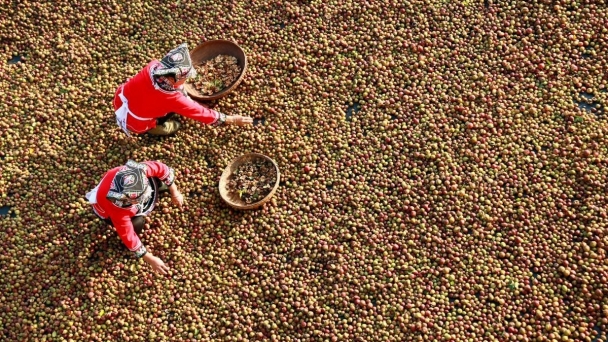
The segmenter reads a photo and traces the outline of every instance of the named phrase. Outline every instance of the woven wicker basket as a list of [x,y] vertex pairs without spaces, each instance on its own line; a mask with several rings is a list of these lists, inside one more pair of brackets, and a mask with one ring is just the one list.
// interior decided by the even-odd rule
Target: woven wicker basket
[[238,44],[227,40],[211,40],[198,45],[195,49],[190,52],[191,59],[194,66],[198,66],[204,62],[213,58],[219,55],[227,55],[236,57],[238,65],[241,69],[241,73],[237,80],[228,87],[218,92],[211,95],[205,95],[196,90],[193,85],[185,82],[184,87],[191,98],[202,101],[209,101],[221,98],[229,94],[240,84],[244,77],[247,67],[247,59],[245,54]]
[[[280,183],[280,172],[277,163],[269,157],[258,153],[248,153],[231,161],[222,174],[219,183],[219,191],[222,198],[227,204],[233,208],[241,210],[249,210],[258,208],[270,200],[275,193]],[[277,176],[274,186],[270,193],[266,197],[259,201],[254,203],[248,204],[241,199],[238,194],[231,193],[225,188],[233,172],[241,165],[247,162],[258,159],[263,159],[271,161],[275,167]]]

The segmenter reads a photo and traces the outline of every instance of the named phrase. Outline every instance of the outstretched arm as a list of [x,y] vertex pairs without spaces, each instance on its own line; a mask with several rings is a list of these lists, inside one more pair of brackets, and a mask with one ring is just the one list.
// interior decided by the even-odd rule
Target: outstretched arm
[[249,117],[237,115],[229,116],[217,111],[208,108],[180,94],[176,102],[174,111],[182,115],[205,124],[213,125],[232,124],[240,126],[249,125],[253,123],[253,119]]
[[111,217],[112,222],[119,236],[125,245],[134,255],[137,259],[141,258],[150,265],[155,272],[163,274],[167,274],[169,269],[160,258],[155,256],[144,246],[134,230],[134,228],[130,217],[126,216],[119,217]]

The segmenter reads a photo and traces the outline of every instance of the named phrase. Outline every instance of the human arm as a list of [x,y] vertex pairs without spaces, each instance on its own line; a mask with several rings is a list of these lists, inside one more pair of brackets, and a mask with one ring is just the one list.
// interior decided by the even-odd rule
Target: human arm
[[149,251],[146,248],[142,243],[135,231],[130,217],[126,216],[115,216],[110,218],[119,236],[125,245],[134,255],[137,259],[141,258],[152,267],[155,272],[163,274],[167,274],[168,268],[161,259],[155,256]]
[[222,114],[214,110],[208,108],[200,104],[185,96],[181,92],[177,92],[171,96],[168,102],[167,112],[174,112],[205,124],[210,125],[218,124],[222,119]]
[[142,163],[146,165],[146,177],[153,177],[158,179],[162,182],[170,188],[174,183],[175,178],[175,174],[174,169],[169,167],[165,164],[159,161],[146,161]]
[[163,163],[158,161],[148,161],[143,163],[147,165],[146,174],[147,177],[156,177],[168,186],[169,191],[171,195],[172,202],[176,205],[181,208],[184,200],[183,195],[179,191],[176,186],[174,182],[175,176],[174,170]]
[[141,241],[137,235],[134,229],[131,217],[125,214],[118,214],[110,216],[110,219],[115,229],[123,243],[127,248],[137,256],[137,252],[142,253],[146,250]]
[[253,124],[253,120],[251,117],[236,115],[229,116],[225,114],[208,108],[186,97],[182,93],[177,95],[174,104],[175,108],[170,109],[172,112],[176,112],[182,115],[206,124],[217,126],[224,124],[242,126]]

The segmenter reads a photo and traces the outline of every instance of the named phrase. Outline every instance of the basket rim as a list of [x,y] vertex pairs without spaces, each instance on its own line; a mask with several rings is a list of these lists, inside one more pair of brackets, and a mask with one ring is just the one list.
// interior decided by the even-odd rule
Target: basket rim
[[248,65],[248,60],[247,55],[240,45],[233,41],[225,39],[216,39],[214,40],[208,40],[198,45],[192,50],[190,52],[190,57],[193,61],[193,66],[197,66],[209,59],[198,61],[194,61],[191,56],[197,51],[209,45],[216,43],[227,43],[234,46],[242,53],[243,57],[243,66],[240,74],[236,81],[230,86],[218,92],[211,95],[201,95],[197,90],[195,94],[191,89],[195,89],[187,81],[184,87],[189,96],[200,101],[210,101],[215,100],[228,95],[241,83],[245,75]]
[[[264,154],[260,153],[252,152],[248,152],[231,160],[226,167],[222,173],[219,180],[218,185],[218,189],[220,193],[220,197],[231,207],[235,209],[246,210],[250,209],[254,209],[262,205],[270,200],[278,188],[280,183],[280,171],[278,165],[275,160]],[[247,157],[251,157],[251,156],[263,158],[272,162],[274,166],[277,173],[275,183],[272,189],[269,194],[262,199],[254,203],[243,205],[235,204],[228,200],[225,196],[228,192],[224,190],[222,190],[221,186],[222,180],[226,180],[231,174],[231,167],[238,161]]]

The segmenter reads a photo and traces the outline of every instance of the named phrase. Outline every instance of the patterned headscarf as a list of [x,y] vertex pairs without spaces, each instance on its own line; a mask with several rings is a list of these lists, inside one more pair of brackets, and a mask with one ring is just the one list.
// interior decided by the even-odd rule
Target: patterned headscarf
[[157,69],[153,71],[153,76],[169,76],[174,78],[176,82],[185,78],[196,77],[196,71],[192,64],[188,48],[186,43],[184,43],[172,50],[160,61],[161,63]]
[[112,182],[111,186],[106,198],[120,206],[130,205],[129,200],[138,200],[138,202],[145,202],[151,196],[151,189],[146,174],[146,165],[142,163],[138,163],[132,160],[128,160],[126,164],[121,170],[117,172]]

